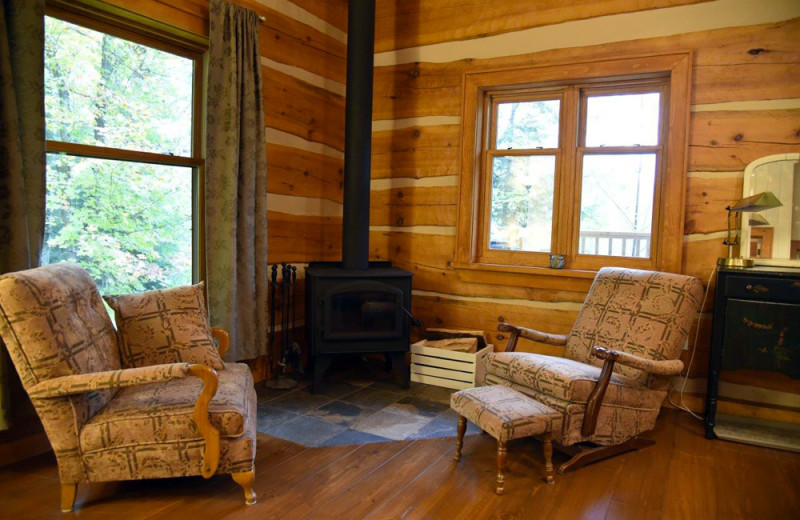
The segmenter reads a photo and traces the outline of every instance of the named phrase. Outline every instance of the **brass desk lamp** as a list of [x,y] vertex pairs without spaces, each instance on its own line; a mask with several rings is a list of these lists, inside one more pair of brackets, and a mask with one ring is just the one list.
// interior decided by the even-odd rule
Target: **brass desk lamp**
[[[752,213],[782,206],[782,204],[772,192],[763,192],[743,199],[725,208],[728,212],[726,239],[722,243],[727,246],[727,256],[718,258],[717,265],[721,267],[750,267],[754,265],[754,260],[734,256],[734,246],[740,245],[739,239],[741,231],[741,213]],[[767,221],[762,217],[753,215],[749,222],[756,222],[750,225],[766,225]]]

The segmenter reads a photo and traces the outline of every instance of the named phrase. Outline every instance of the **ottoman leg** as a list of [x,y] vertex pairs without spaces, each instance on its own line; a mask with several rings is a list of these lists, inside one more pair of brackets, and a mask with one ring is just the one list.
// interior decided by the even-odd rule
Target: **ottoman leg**
[[503,471],[505,467],[507,450],[506,443],[498,440],[497,443],[497,479],[496,494],[501,496],[504,492],[504,483],[505,479]]
[[457,431],[456,449],[455,453],[454,460],[458,462],[461,458],[461,452],[463,445],[463,440],[466,429],[466,418],[460,414],[459,417]]
[[543,442],[543,453],[545,462],[546,476],[545,480],[549,484],[554,484],[554,468],[552,462],[553,447],[552,442],[552,433],[545,433],[542,438]]

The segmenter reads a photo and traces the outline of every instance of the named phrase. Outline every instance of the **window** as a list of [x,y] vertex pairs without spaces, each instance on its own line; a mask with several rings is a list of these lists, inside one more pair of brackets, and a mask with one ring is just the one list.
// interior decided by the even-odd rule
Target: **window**
[[550,254],[565,254],[567,271],[595,270],[607,264],[680,271],[689,84],[690,55],[682,54],[526,69],[468,74],[465,79],[465,100],[462,142],[463,157],[456,266],[489,269],[527,268],[541,271],[549,265]]
[[202,165],[199,128],[202,51],[198,48],[176,44],[173,38],[154,36],[154,30],[136,31],[135,27],[103,15],[88,16],[85,9],[49,6],[45,24],[45,97],[47,166],[46,225],[42,264],[66,261],[79,263],[90,273],[102,293],[123,293],[188,284],[197,279],[199,231],[197,194]]

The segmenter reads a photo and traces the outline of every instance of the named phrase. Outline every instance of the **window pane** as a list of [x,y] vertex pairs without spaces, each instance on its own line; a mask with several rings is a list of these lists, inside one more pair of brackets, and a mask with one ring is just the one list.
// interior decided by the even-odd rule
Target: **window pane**
[[631,154],[627,155],[584,155],[580,223],[579,254],[602,255],[649,258],[650,253],[656,158],[655,154]]
[[523,149],[546,148],[558,148],[560,100],[539,101],[512,103],[502,103],[498,105],[496,149]]
[[658,145],[659,110],[660,93],[645,93],[643,94],[634,94],[588,97],[587,102],[586,147],[611,146]]
[[192,279],[192,168],[167,166],[47,154],[47,205],[45,241],[41,264],[68,261],[78,263],[88,270],[103,294],[118,294],[190,284]]
[[542,252],[549,252],[551,248],[555,163],[555,156],[538,156],[516,157],[494,157],[492,168],[492,197],[489,248],[493,249]]
[[45,62],[45,84],[46,138],[51,140],[186,156],[191,154],[193,61],[175,55],[50,17],[46,17]]

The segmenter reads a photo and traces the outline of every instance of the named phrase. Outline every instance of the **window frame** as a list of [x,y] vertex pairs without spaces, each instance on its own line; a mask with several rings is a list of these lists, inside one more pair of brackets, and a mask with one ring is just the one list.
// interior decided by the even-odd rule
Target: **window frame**
[[[598,268],[606,264],[678,272],[681,268],[691,83],[692,52],[682,52],[662,55],[615,58],[604,57],[579,63],[550,64],[536,67],[466,73],[463,80],[464,90],[459,206],[454,267],[464,270],[462,278],[473,281],[497,280],[498,276],[487,274],[492,271],[531,275],[540,282],[542,277],[591,279]],[[586,96],[581,97],[581,92],[603,92],[609,82],[644,88],[661,78],[666,81],[666,95],[661,96],[660,133],[661,159],[656,166],[657,170],[651,255],[648,259],[613,256],[578,255],[581,171],[579,162],[586,153],[585,130],[570,122],[559,137],[561,167],[557,167],[554,192],[554,224],[553,253],[567,254],[566,269],[549,269],[542,256],[551,254],[511,251],[494,251],[503,255],[485,254],[483,240],[487,236],[491,180],[487,183],[488,140],[495,134],[486,121],[493,125],[491,97],[513,96],[515,92],[552,92],[562,88],[566,91],[560,113],[585,109]],[[560,286],[571,283],[552,280],[548,283]],[[602,147],[604,154],[619,147]],[[482,270],[487,276],[475,275]],[[641,150],[653,147],[636,147]]]
[[586,145],[586,117],[580,117],[579,122],[578,145],[576,149],[574,188],[576,197],[582,192],[583,174],[583,162],[586,155],[630,155],[651,153],[656,156],[655,172],[656,182],[654,187],[653,216],[651,225],[650,256],[646,258],[579,254],[581,204],[577,199],[573,205],[572,226],[567,256],[574,258],[573,267],[597,270],[613,261],[618,265],[647,269],[657,269],[655,257],[660,245],[659,241],[661,216],[663,199],[661,193],[664,183],[665,149],[669,141],[667,133],[669,126],[668,111],[669,85],[660,80],[646,80],[601,87],[580,86],[580,112],[586,115],[589,96],[627,93],[660,92],[658,141],[657,145],[633,146],[610,146],[590,147]]
[[192,168],[192,283],[197,283],[204,278],[205,266],[204,202],[205,160],[205,69],[207,65],[207,39],[167,25],[94,0],[71,2],[67,0],[46,0],[45,15],[189,59],[193,61],[191,153],[187,156],[183,156],[53,140],[45,140],[45,154],[53,153],[71,156]]
[[[497,132],[497,114],[500,103],[512,101],[538,101],[559,99],[560,103],[559,110],[559,121],[563,120],[566,109],[566,88],[539,88],[516,90],[506,93],[489,90],[484,92],[485,120],[491,121],[489,125],[484,125],[483,130],[485,134],[483,141],[485,149],[480,167],[481,203],[486,210],[479,211],[480,219],[476,248],[476,258],[482,263],[499,264],[506,263],[529,265],[537,262],[546,266],[550,253],[523,251],[493,250],[488,247],[491,218],[491,199],[493,171],[491,166],[495,157],[508,157],[555,156],[553,217],[557,214],[557,193],[562,165],[567,152],[563,144],[563,137],[559,128],[559,140],[557,148],[545,148],[502,150],[496,148]],[[551,228],[552,238],[557,236],[557,219],[553,218]]]

